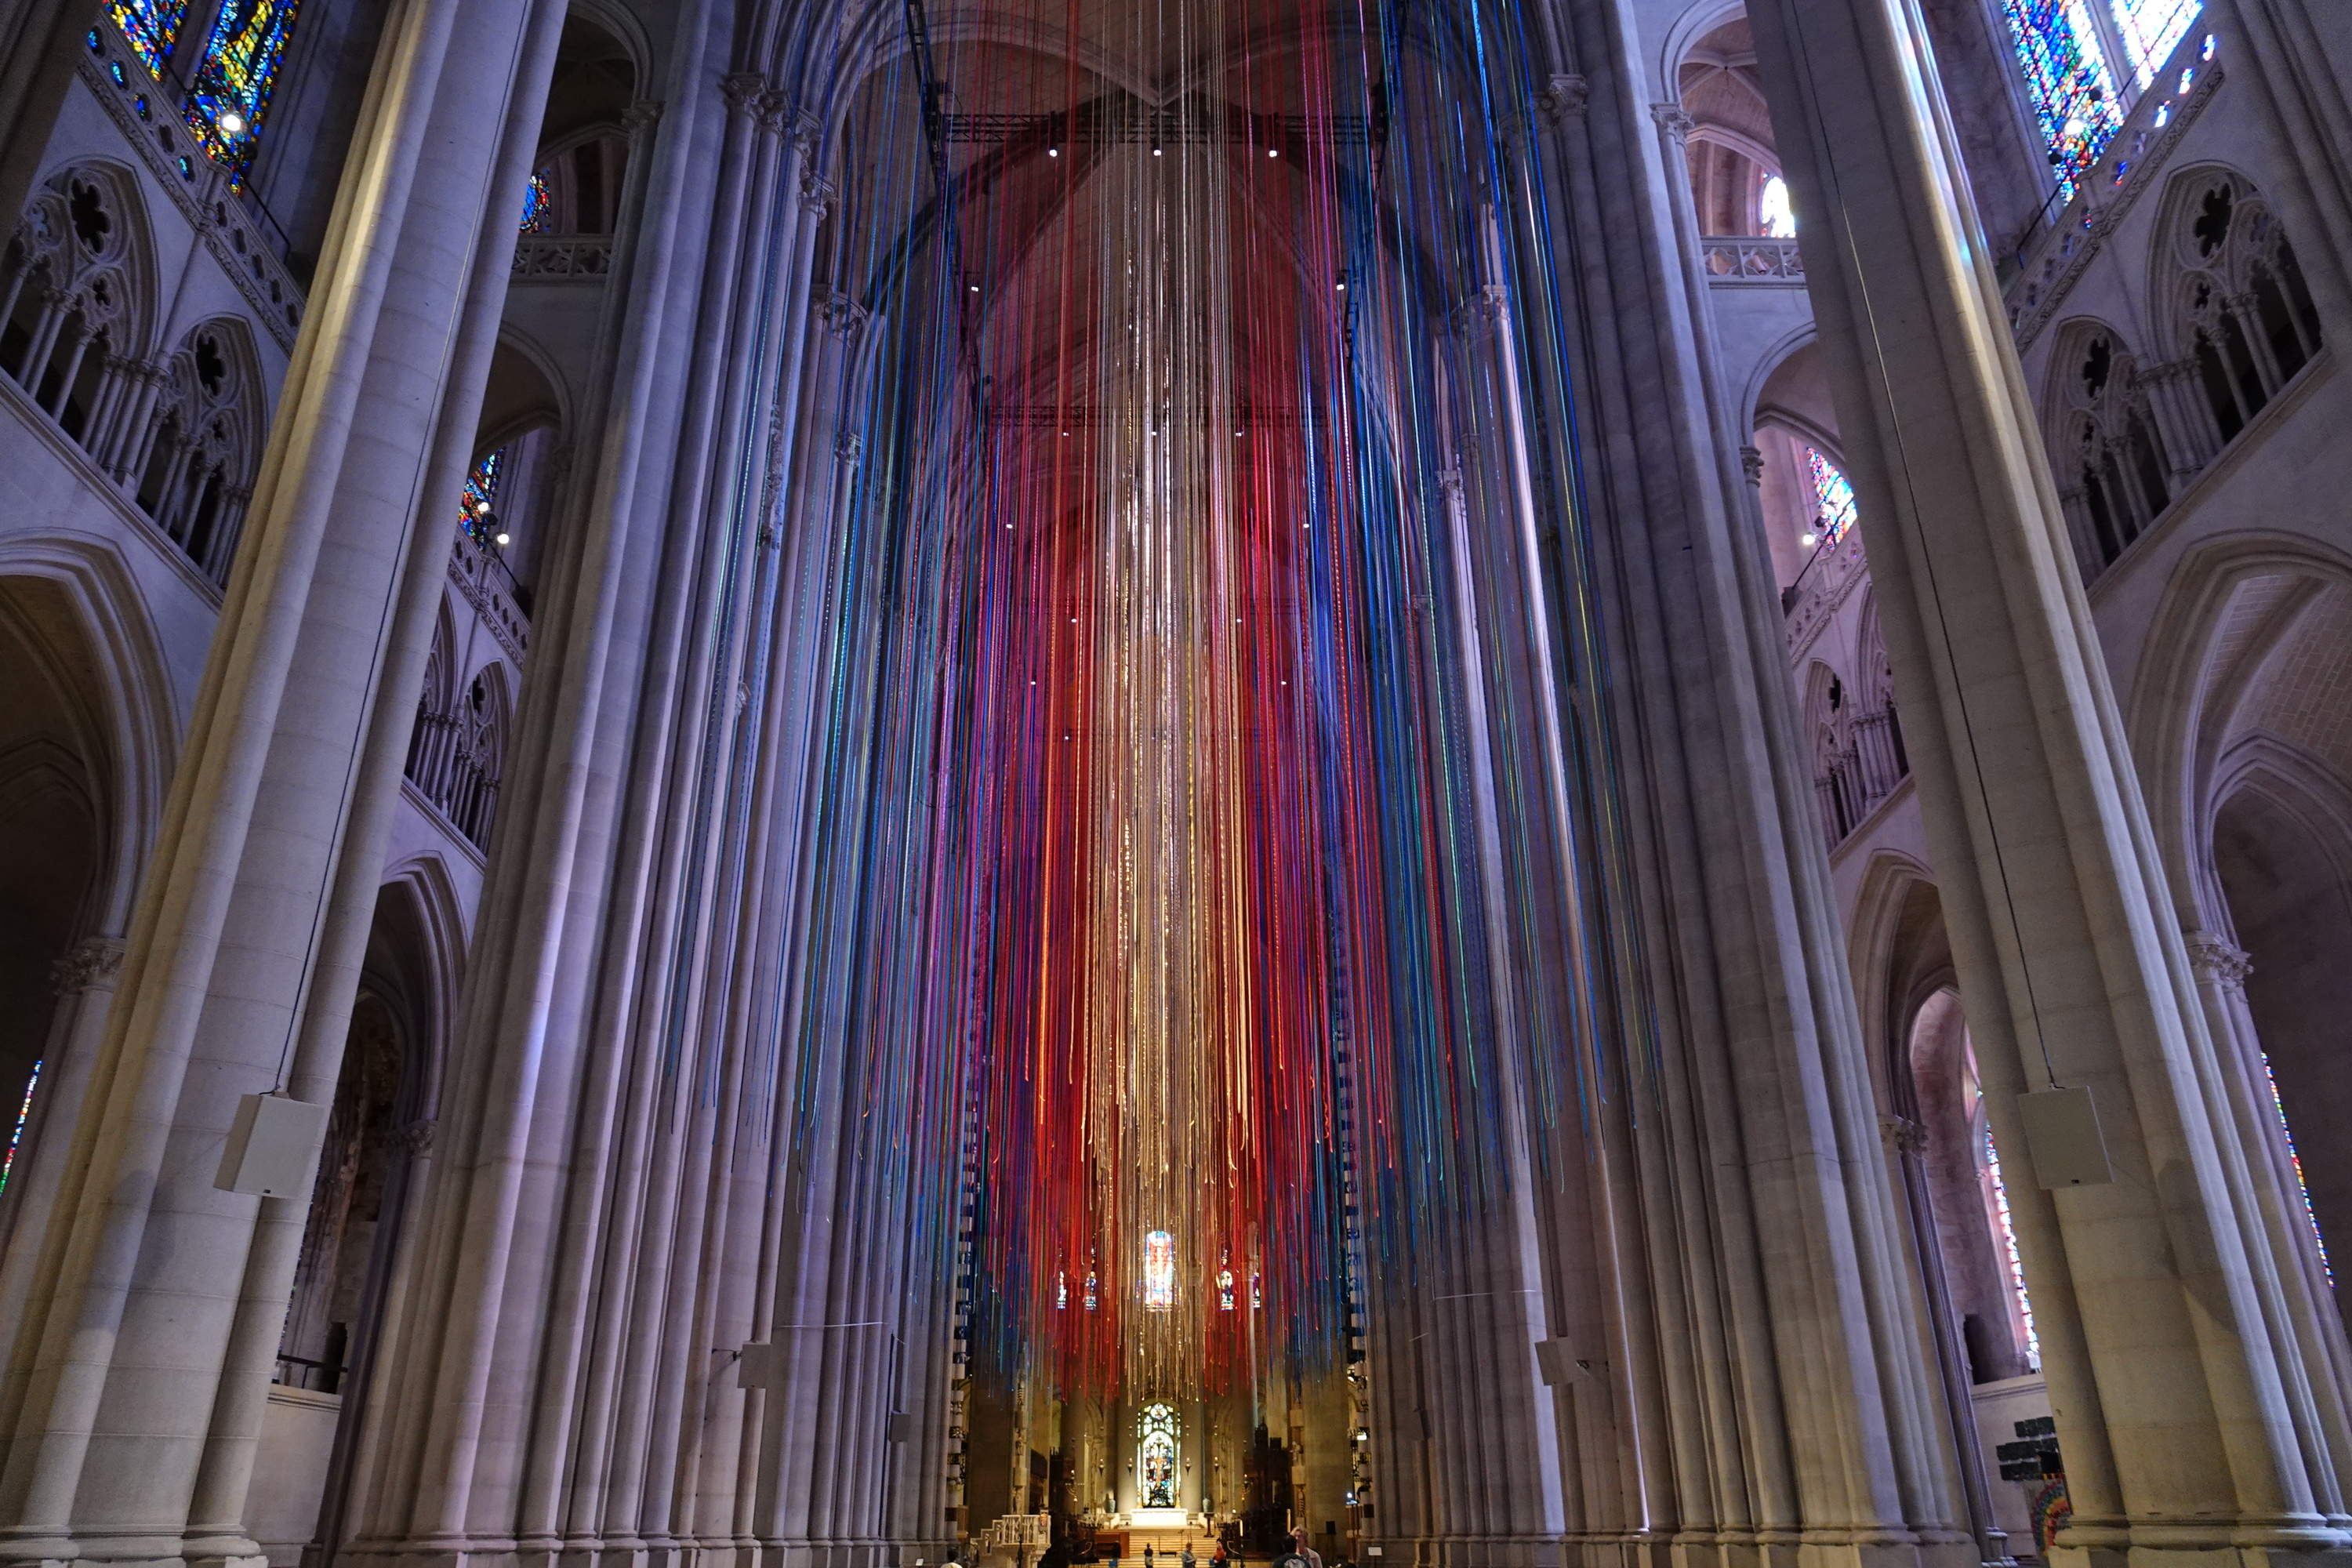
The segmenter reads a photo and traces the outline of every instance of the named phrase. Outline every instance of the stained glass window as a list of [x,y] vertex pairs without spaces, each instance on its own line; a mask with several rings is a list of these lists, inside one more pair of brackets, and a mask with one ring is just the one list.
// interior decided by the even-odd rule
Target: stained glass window
[[2266,1082],[2279,1122],[2291,1164],[2298,1184],[2298,1192],[2307,1220],[2311,1226],[2323,1269],[2329,1280],[2333,1283],[2332,1268],[2310,1199],[2305,1173],[2286,1117],[2285,1110],[2268,1058],[2265,1052],[2263,1057]]
[[1775,237],[1793,237],[1797,230],[1785,179],[1776,174],[1768,176],[1763,183],[1759,202],[1759,226],[1764,236]]
[[1174,1254],[1172,1235],[1161,1230],[1153,1230],[1145,1236],[1143,1300],[1148,1310],[1165,1311],[1172,1310],[1174,1289]]
[[186,0],[109,0],[109,13],[136,57],[152,76],[161,78],[186,15]]
[[520,232],[526,235],[546,233],[552,225],[551,193],[547,173],[543,170],[533,174],[528,184],[520,226]]
[[1086,1310],[1094,1310],[1097,1307],[1097,1279],[1096,1275],[1090,1272],[1086,1279],[1082,1305]]
[[184,119],[215,162],[234,168],[241,183],[273,91],[298,8],[298,0],[229,0],[219,15],[194,75]]
[[1805,450],[1808,468],[1819,501],[1811,542],[1825,546],[1837,541],[1856,518],[1855,492],[1842,470],[1817,449],[1808,446]]
[[1234,1277],[1231,1268],[1221,1268],[1217,1277],[1219,1310],[1230,1311],[1235,1309]]
[[2115,15],[2137,87],[2147,88],[2198,17],[2200,8],[2200,0],[2114,0]]
[[492,515],[504,453],[502,448],[487,454],[478,460],[465,480],[458,521],[462,531],[478,543],[486,541],[485,530]]
[[26,1088],[4,1156],[0,1154],[0,1192],[4,1192],[12,1173],[29,1119],[30,1110],[41,1074],[43,1063],[37,1061]]
[[1990,1126],[1985,1129],[1982,1145],[1987,1186],[2002,1249],[2008,1281],[2016,1301],[2023,1329],[2029,1367],[2038,1371],[2041,1365],[2038,1336],[2023,1276],[2021,1263],[2001,1170]]
[[1056,1299],[1055,1305],[1058,1310],[1066,1310],[1068,1304],[1068,1282],[1066,1274],[1057,1271],[1056,1281]]
[[[2122,122],[2123,105],[2089,5],[2105,0],[2002,0],[2023,73],[2027,90],[2063,198],[2071,199],[2080,176],[2096,161]],[[2151,10],[2169,0],[2147,0]]]
[[1146,1407],[1138,1417],[1137,1473],[1142,1506],[1148,1508],[1171,1508],[1175,1506],[1181,1426],[1174,1406],[1160,1402]]

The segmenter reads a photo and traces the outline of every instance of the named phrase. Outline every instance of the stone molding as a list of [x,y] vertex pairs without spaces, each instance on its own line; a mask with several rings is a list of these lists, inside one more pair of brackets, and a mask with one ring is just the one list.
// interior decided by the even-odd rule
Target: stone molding
[[1671,139],[1679,150],[1696,128],[1696,120],[1680,102],[1654,102],[1650,107],[1650,114],[1659,130]]

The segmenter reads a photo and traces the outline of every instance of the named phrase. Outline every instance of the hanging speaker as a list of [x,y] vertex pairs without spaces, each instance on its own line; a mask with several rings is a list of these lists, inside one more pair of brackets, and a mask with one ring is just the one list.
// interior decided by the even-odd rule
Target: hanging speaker
[[2038,1184],[2044,1190],[2107,1184],[2114,1179],[2091,1094],[2087,1088],[2053,1089],[2020,1095],[2017,1102],[2024,1131],[2028,1153]]
[[1591,1375],[1590,1363],[1573,1359],[1569,1342],[1556,1338],[1538,1342],[1534,1346],[1540,1377],[1547,1386],[1563,1386],[1589,1379]]
[[222,1191],[282,1198],[307,1197],[330,1107],[300,1101],[275,1093],[253,1093],[241,1098],[214,1183]]

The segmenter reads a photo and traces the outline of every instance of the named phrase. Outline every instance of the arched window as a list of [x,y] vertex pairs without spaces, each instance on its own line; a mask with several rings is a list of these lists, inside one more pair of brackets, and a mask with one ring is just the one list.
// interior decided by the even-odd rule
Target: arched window
[[1786,181],[1779,174],[1773,174],[1764,179],[1759,196],[1758,230],[1763,236],[1774,237],[1793,237],[1796,233],[1796,222]]
[[30,1117],[44,1063],[36,1059],[13,1121],[5,1152],[0,1153],[0,1193],[5,1193],[8,1180],[13,1172]]
[[1850,482],[1840,468],[1817,448],[1808,446],[1805,449],[1808,473],[1813,489],[1816,507],[1813,527],[1801,542],[1810,546],[1824,547],[1834,543],[1853,523],[1857,514],[1855,496]]
[[1147,1406],[1138,1417],[1137,1473],[1141,1507],[1162,1509],[1177,1507],[1180,1453],[1181,1423],[1172,1405],[1160,1402]]
[[194,75],[184,117],[212,158],[231,169],[240,188],[269,104],[298,9],[298,0],[228,0],[220,12]]
[[2197,381],[2221,442],[2232,440],[2317,352],[2321,344],[2320,318],[2282,226],[2251,183],[2230,171],[2213,171],[2193,177],[2173,206],[2171,258],[2179,269],[2175,303]]
[[542,170],[533,174],[527,185],[519,232],[525,235],[542,234],[549,231],[552,224],[552,196],[547,172]]
[[2165,457],[2135,357],[2104,326],[2082,326],[2063,337],[2056,363],[2053,406],[2061,411],[2052,455],[2073,520],[2086,578],[2116,559],[2150,524],[2170,501]]
[[1143,1303],[1148,1310],[1169,1312],[1173,1307],[1175,1262],[1172,1235],[1163,1230],[1152,1230],[1144,1237]]
[[495,525],[495,504],[505,456],[504,448],[484,454],[476,462],[464,481],[458,522],[462,532],[478,543],[485,542]]

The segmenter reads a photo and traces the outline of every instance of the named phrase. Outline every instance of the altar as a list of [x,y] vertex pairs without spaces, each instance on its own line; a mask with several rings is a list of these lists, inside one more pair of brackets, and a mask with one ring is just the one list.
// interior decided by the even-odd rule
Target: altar
[[1135,1508],[1127,1515],[1128,1528],[1136,1531],[1182,1531],[1191,1529],[1192,1516],[1186,1509],[1173,1507]]

